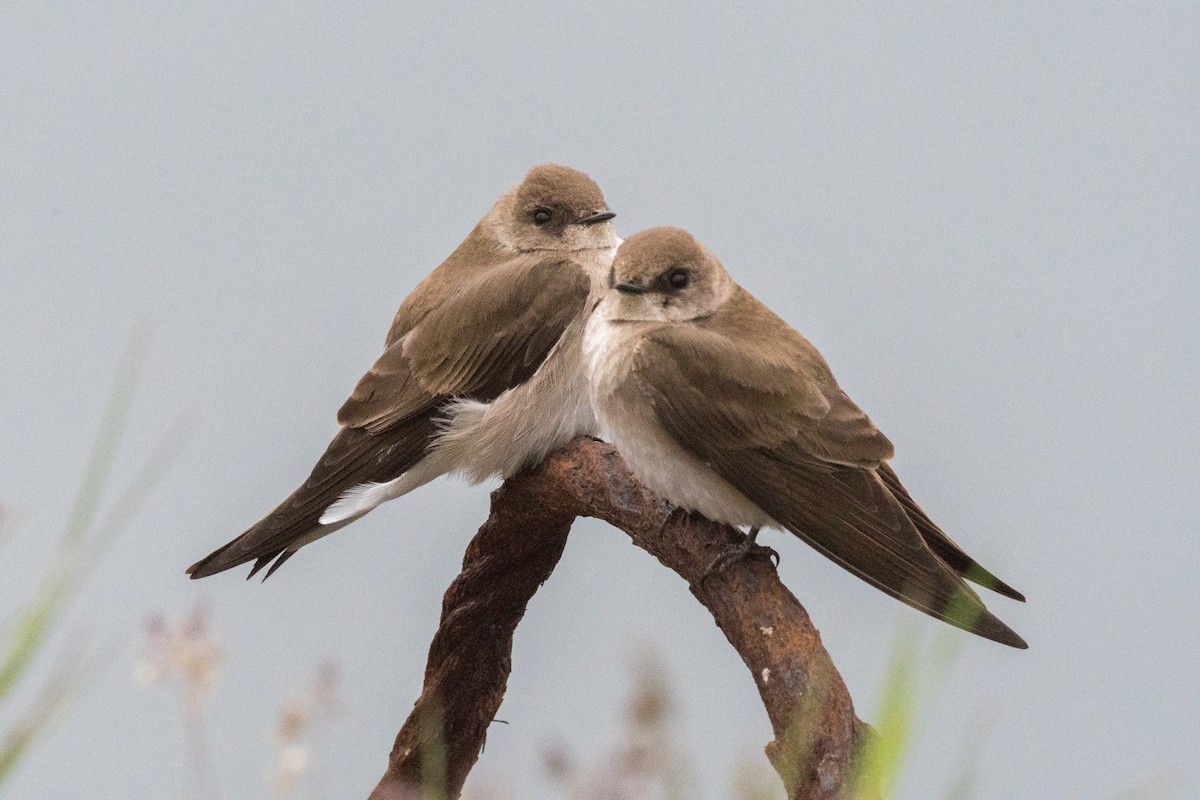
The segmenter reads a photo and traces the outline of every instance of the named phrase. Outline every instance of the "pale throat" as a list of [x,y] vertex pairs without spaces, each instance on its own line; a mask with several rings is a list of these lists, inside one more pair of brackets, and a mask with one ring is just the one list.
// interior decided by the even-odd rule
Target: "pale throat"
[[606,296],[597,310],[596,314],[606,321],[614,323],[633,323],[637,322],[681,324],[691,322],[711,316],[726,300],[730,292],[723,287],[719,297],[715,303],[700,304],[693,302],[663,304],[659,295],[643,295],[629,296],[613,291]]

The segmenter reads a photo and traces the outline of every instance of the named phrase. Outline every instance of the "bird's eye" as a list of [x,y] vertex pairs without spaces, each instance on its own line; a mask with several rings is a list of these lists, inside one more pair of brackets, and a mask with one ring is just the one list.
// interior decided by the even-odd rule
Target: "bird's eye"
[[533,221],[539,226],[544,225],[551,221],[553,214],[549,209],[543,208],[538,208],[533,213]]
[[688,286],[690,278],[688,271],[684,269],[676,269],[667,274],[667,282],[670,287],[675,290],[682,290]]

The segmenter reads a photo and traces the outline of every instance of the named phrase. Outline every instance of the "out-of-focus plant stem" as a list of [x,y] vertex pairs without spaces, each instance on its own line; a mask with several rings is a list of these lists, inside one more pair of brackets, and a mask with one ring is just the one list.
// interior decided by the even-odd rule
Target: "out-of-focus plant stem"
[[[139,324],[125,349],[100,426],[66,522],[58,538],[57,547],[33,585],[28,599],[6,618],[0,629],[0,711],[7,711],[17,688],[29,684],[35,664],[43,657],[54,633],[60,629],[73,603],[100,560],[118,536],[126,530],[140,507],[165,475],[183,440],[182,431],[178,425],[153,451],[99,522],[98,515],[112,472],[120,440],[128,425],[134,395],[149,348],[149,328]],[[47,679],[34,692],[33,699],[0,732],[0,787],[4,784],[41,734],[72,705],[99,664],[82,637],[75,637],[52,662]]]

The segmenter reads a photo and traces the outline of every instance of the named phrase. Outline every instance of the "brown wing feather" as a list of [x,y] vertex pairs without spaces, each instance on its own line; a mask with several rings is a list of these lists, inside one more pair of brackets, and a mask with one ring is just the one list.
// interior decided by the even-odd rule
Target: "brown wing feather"
[[979,598],[935,552],[947,549],[939,539],[932,551],[903,501],[876,471],[893,452],[890,443],[837,385],[823,359],[810,344],[762,305],[744,293],[700,325],[663,327],[649,334],[640,344],[631,375],[639,391],[647,394],[664,429],[683,447],[693,453],[779,523],[840,565],[883,591],[932,616],[1004,644],[1024,648],[1022,639],[987,610]]
[[639,345],[631,377],[662,394],[678,395],[660,399],[660,409],[681,403],[694,420],[693,428],[714,449],[768,446],[799,440],[815,458],[831,463],[876,466],[893,455],[892,444],[861,409],[840,389],[828,366],[815,347],[740,287],[720,311],[694,324],[664,326],[649,333]]
[[911,497],[890,465],[883,464],[878,469],[879,475],[886,487],[901,504],[926,543],[936,555],[960,576],[983,587],[1015,600],[1025,602],[1025,596],[991,573],[968,555],[947,535],[935,524]]
[[576,264],[554,258],[531,262],[520,259],[488,270],[430,312],[402,338],[392,344],[359,383],[337,416],[340,423],[378,433],[449,397],[467,397],[486,402],[533,376],[572,321],[585,310],[590,290],[590,280]]
[[439,398],[428,390],[413,375],[401,341],[391,345],[360,380],[350,396],[339,410],[337,420],[341,425],[353,428],[361,428],[371,433],[382,433],[389,428],[428,410],[438,403]]
[[342,428],[331,442],[305,482],[275,509],[241,535],[187,569],[192,578],[205,577],[251,561],[269,560],[280,555],[297,540],[319,527],[318,521],[323,511],[350,487],[370,481],[383,482],[392,480],[405,472],[424,456],[427,442],[437,429],[431,414],[406,421],[378,437],[355,428]]
[[890,595],[934,617],[997,642],[1020,648],[1027,646],[1019,636],[986,609],[979,597],[928,548],[904,509],[873,469],[816,466],[803,452],[779,448],[733,452],[712,459],[713,469],[785,527],[840,565]]
[[441,395],[468,396],[487,401],[531,377],[572,322],[581,315],[587,305],[591,283],[584,271],[570,261],[554,258],[528,265],[518,263],[488,272],[420,324],[406,339],[403,347],[413,372],[430,391]]

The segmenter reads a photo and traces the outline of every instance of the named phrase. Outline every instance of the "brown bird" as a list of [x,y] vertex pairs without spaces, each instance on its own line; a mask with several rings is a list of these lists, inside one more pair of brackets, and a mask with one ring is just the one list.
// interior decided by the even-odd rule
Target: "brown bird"
[[613,217],[598,186],[582,172],[554,164],[533,167],[519,186],[502,196],[458,248],[403,301],[388,332],[385,351],[358,384],[336,416],[341,427],[305,483],[259,523],[186,570],[196,579],[254,560],[251,577],[270,562],[269,575],[301,547],[346,525],[383,503],[447,473],[460,473],[474,483],[495,475],[507,477],[576,436],[596,432],[582,374],[581,339],[586,318],[601,293],[619,239],[609,221]]
[[1019,601],[1025,597],[976,563],[933,522],[910,497],[887,462],[893,455],[892,444],[840,388],[817,349],[729,277],[719,261],[684,230],[656,227],[628,238],[617,251],[607,293],[587,323],[584,342],[585,366],[593,405],[602,427],[642,482],[681,508],[730,525],[750,527],[745,543],[713,564],[718,571],[735,558],[763,549],[753,541],[760,527],[773,526],[790,531],[860,578],[919,610],[984,637],[1021,649],[1028,645],[989,611],[963,578]]

